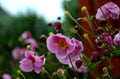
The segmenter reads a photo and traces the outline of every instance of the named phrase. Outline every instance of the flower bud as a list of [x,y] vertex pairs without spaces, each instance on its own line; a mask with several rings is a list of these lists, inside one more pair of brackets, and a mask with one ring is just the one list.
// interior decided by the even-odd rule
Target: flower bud
[[84,38],[88,39],[88,34],[85,33],[83,36]]
[[75,66],[76,64],[77,68],[80,68],[81,64],[82,66],[82,61],[81,60],[77,60],[75,63]]
[[62,68],[58,68],[57,72],[58,76],[60,76],[64,74],[64,70]]
[[103,67],[103,71],[104,73],[108,73],[108,68],[107,67]]
[[27,47],[27,50],[32,50],[32,49],[31,45],[27,45],[26,49]]
[[16,77],[16,79],[20,79],[20,77]]
[[65,12],[65,16],[69,16],[70,13],[67,11]]
[[62,24],[60,22],[56,22],[54,23],[54,27],[57,33],[58,32],[62,29],[61,28]]
[[102,27],[98,27],[96,31],[98,35],[99,33],[99,35],[103,33],[104,33],[104,29]]
[[17,74],[21,74],[21,70],[17,70]]
[[47,39],[46,35],[42,35],[39,37],[39,41],[42,42],[46,42],[46,37]]
[[87,8],[88,7],[84,6],[81,8],[81,11],[86,12]]
[[100,54],[97,52],[93,52],[93,56],[92,54],[93,58],[92,61],[93,63],[99,61],[100,59]]

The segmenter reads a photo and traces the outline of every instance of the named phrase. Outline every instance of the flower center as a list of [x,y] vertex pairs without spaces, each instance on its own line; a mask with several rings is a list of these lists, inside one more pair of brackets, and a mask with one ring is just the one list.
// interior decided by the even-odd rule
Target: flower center
[[65,50],[67,48],[67,44],[65,40],[66,39],[60,39],[58,42],[58,47],[63,50]]
[[31,56],[27,59],[30,59],[32,62],[33,65],[35,61],[34,57]]

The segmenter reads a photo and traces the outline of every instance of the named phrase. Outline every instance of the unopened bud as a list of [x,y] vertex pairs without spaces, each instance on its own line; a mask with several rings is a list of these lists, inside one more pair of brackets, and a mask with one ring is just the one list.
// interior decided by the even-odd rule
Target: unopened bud
[[104,73],[108,73],[108,68],[107,67],[103,67],[103,71]]
[[87,39],[88,37],[88,33],[87,35],[86,33],[82,36]]
[[58,68],[57,73],[59,76],[63,75],[64,74],[64,70],[62,68]]
[[50,31],[49,36],[53,34],[53,32],[51,32]]
[[17,70],[17,74],[21,74],[21,70]]
[[77,68],[80,68],[81,64],[82,66],[82,61],[81,60],[77,60],[75,63],[75,66],[76,64]]
[[42,35],[39,37],[39,41],[42,42],[46,42],[46,37],[47,39],[46,35]]
[[32,50],[32,49],[31,45],[27,45],[26,49],[27,47],[27,50]]
[[69,16],[70,14],[67,10],[65,13],[65,16]]
[[84,6],[81,8],[81,11],[86,12],[87,8],[88,7]]
[[16,77],[16,79],[20,79],[20,77]]

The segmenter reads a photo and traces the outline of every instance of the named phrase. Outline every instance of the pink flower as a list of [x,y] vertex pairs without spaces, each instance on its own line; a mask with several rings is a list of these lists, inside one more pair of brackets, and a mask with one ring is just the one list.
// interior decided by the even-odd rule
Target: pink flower
[[114,19],[119,19],[120,12],[120,8],[114,3],[113,2],[109,2],[107,3],[102,6],[100,7],[102,8],[98,8],[96,16],[96,19],[103,20],[108,19],[110,17]]
[[113,41],[111,35],[108,33],[103,33],[99,36],[98,37],[96,40],[96,42],[102,41],[103,42],[108,44],[109,45],[113,46]]
[[84,62],[81,62],[83,61],[79,59],[75,61],[72,61],[72,65],[71,63],[70,65],[69,63],[69,67],[73,67],[72,66],[73,63],[73,65],[74,69],[80,73],[84,73],[87,72],[87,68]]
[[44,55],[43,55],[39,57],[35,52],[31,51],[26,51],[25,54],[25,58],[20,61],[20,67],[22,71],[26,72],[30,72],[34,70],[34,72],[39,73],[40,73],[40,72],[42,68],[45,63],[45,59]]
[[70,56],[72,60],[76,60],[79,56],[81,52],[82,50],[83,52],[83,47],[81,42],[73,38],[71,41],[69,37],[68,39],[68,37],[61,34],[53,34],[47,38],[47,47],[49,51],[55,54],[57,58],[61,63],[66,64],[70,63],[70,61],[69,56]]
[[2,78],[5,79],[12,79],[12,78],[9,74],[5,73],[2,75]]
[[19,60],[23,58],[24,56],[24,54],[26,50],[26,48],[21,48],[17,47],[12,51],[12,55],[14,59]]
[[38,50],[38,45],[35,39],[33,38],[28,38],[30,39],[26,39],[25,42],[25,43],[30,44],[32,48],[36,50],[37,48]]
[[31,33],[29,31],[25,31],[21,36],[21,38],[25,40],[26,39],[31,38]]
[[80,59],[81,53],[83,50],[84,49],[81,41],[79,41],[74,38],[72,38],[71,41],[72,45],[71,43],[71,47],[73,47],[73,50],[69,51],[69,54],[64,58],[63,59],[60,55],[59,57],[56,53],[56,57],[60,60],[59,61],[64,64],[69,64],[70,62],[70,58],[72,61],[76,61],[79,57]]
[[113,41],[115,45],[120,46],[120,30],[114,37]]

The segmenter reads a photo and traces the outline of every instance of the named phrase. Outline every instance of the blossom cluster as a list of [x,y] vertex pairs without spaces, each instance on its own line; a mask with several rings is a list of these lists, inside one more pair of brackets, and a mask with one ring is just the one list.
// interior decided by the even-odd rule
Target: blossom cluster
[[[120,51],[119,46],[120,48],[120,28],[119,30],[120,25],[118,23],[118,26],[114,27],[108,23],[107,24],[108,19],[117,20],[119,20],[120,14],[120,9],[116,4],[112,2],[109,2],[98,8],[95,18],[92,18],[92,20],[94,19],[96,20],[101,22],[101,25],[104,27],[99,27],[98,25],[96,32],[92,34],[93,33],[87,30],[83,27],[81,27],[80,23],[74,19],[68,11],[64,14],[67,16],[71,18],[77,25],[79,29],[76,30],[78,30],[77,32],[81,30],[81,29],[85,31],[85,34],[81,34],[77,33],[81,40],[74,37],[70,38],[70,37],[59,32],[63,29],[62,24],[63,23],[58,22],[54,23],[54,29],[55,29],[57,33],[50,33],[47,39],[43,39],[44,35],[42,38],[42,41],[46,41],[45,45],[46,43],[47,50],[50,55],[46,54],[39,56],[38,50],[39,48],[39,46],[36,40],[34,39],[29,31],[26,31],[21,35],[19,40],[23,42],[26,46],[27,44],[27,48],[23,48],[17,47],[12,51],[12,55],[15,60],[19,61],[19,65],[20,69],[24,72],[31,72],[33,71],[38,74],[40,73],[40,74],[44,72],[49,75],[51,76],[48,76],[52,79],[52,76],[54,72],[49,74],[48,72],[50,68],[45,66],[48,59],[49,59],[48,56],[54,55],[59,62],[60,64],[65,65],[63,68],[62,67],[58,68],[57,72],[57,76],[62,79],[67,79],[66,75],[64,74],[65,70],[64,67],[66,68],[66,65],[75,73],[76,73],[72,78],[80,79],[79,78],[78,74],[90,74],[86,76],[86,77],[90,75],[95,68],[100,65],[103,64],[104,66],[100,67],[103,69],[102,73],[102,77],[100,72],[100,77],[97,78],[104,78],[107,77],[111,79],[114,75],[113,76],[110,72],[109,74],[109,67],[105,65],[107,64],[102,63],[105,59],[112,63],[110,60],[111,59],[116,56],[120,56],[119,51]],[[90,52],[86,52],[85,46],[86,47],[87,47],[82,39],[85,39],[83,38],[87,39],[88,43],[92,46],[87,48],[91,48],[93,51],[91,57],[87,56],[87,53],[92,53]],[[84,18],[79,18],[79,20],[83,20],[89,22],[87,23],[91,23],[91,21],[90,17]],[[82,10],[83,12],[87,12],[87,8],[83,6]],[[94,37],[94,41],[89,38],[90,36],[93,37]],[[114,66],[112,67],[117,67],[113,65],[115,64],[109,64]],[[55,63],[57,62],[52,61]],[[93,43],[93,42],[95,42],[95,44]],[[21,73],[23,72],[18,72]],[[97,72],[95,75],[96,76]]]

